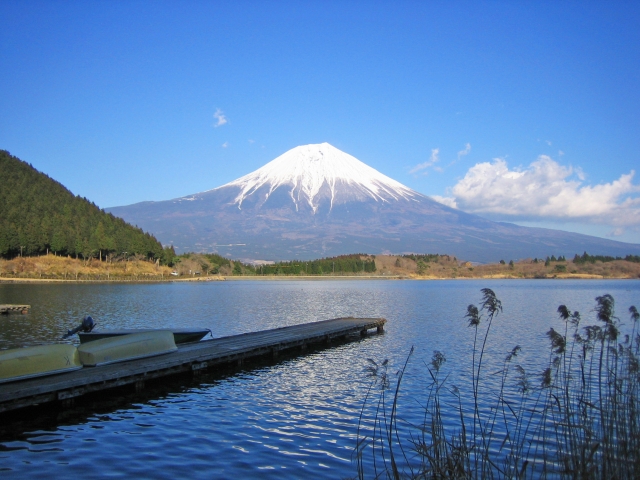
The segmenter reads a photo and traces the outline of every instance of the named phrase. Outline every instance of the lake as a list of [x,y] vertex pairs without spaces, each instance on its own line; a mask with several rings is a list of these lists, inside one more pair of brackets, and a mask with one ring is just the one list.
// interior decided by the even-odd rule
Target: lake
[[[420,424],[429,376],[426,366],[436,350],[443,352],[447,360],[443,368],[450,384],[468,390],[473,333],[464,317],[468,304],[479,304],[482,287],[492,288],[503,304],[503,312],[495,319],[486,349],[486,371],[497,368],[515,344],[523,347],[517,361],[530,371],[537,371],[549,358],[547,330],[562,326],[556,310],[561,303],[581,312],[584,321],[594,323],[594,297],[609,293],[615,298],[618,316],[629,325],[628,306],[640,306],[640,280],[479,280],[403,281],[364,280],[278,281],[240,280],[236,281],[150,284],[0,284],[0,303],[31,304],[31,314],[0,316],[0,349],[54,342],[90,314],[100,328],[205,327],[218,337],[345,316],[387,318],[385,333],[350,343],[233,372],[209,372],[198,379],[176,378],[142,392],[82,405],[54,415],[46,412],[35,418],[23,418],[0,429],[0,472],[13,478],[67,476],[165,478],[349,478],[357,475],[353,454],[363,402],[373,381],[367,372],[370,358],[380,363],[387,358],[392,375],[403,365],[412,346],[416,347],[403,380],[398,410],[406,422]],[[363,414],[363,430],[369,429],[374,412],[368,407]]]

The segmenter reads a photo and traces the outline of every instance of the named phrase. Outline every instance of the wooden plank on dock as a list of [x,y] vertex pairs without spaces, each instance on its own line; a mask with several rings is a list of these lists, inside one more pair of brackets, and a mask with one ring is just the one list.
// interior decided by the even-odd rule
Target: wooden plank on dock
[[0,314],[19,313],[25,314],[29,313],[30,309],[30,305],[17,305],[5,304],[0,306]]
[[378,333],[382,332],[386,320],[382,318],[359,318],[347,317],[218,338],[179,346],[178,350],[169,354],[96,367],[87,367],[73,372],[8,383],[0,385],[0,412],[58,401],[64,401],[90,393],[130,384],[140,387],[146,381],[177,373],[193,372],[223,364],[240,363],[244,360],[265,355],[277,356],[279,352],[310,346],[329,345],[334,339],[346,339],[354,335],[365,336],[369,330],[375,329]]

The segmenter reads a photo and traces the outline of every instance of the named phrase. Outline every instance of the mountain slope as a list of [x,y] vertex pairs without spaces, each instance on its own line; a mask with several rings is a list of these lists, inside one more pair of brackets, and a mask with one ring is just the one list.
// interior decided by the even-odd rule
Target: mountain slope
[[328,200],[330,212],[333,207],[350,201],[362,201],[370,198],[376,201],[387,202],[403,199],[408,200],[419,194],[327,143],[318,145],[307,145],[294,148],[257,170],[221,187],[238,187],[242,190],[233,201],[241,208],[243,200],[260,191],[268,191],[264,194],[265,202],[273,192],[280,188],[286,189],[297,210],[302,202],[316,213],[320,203]]
[[162,253],[162,246],[154,237],[101,210],[97,206],[85,199],[74,195],[62,185],[6,151],[0,149],[0,256],[11,258],[21,253],[25,255],[44,254],[47,250],[61,254],[92,256],[104,255],[110,252],[119,254],[125,251],[132,255],[140,254],[150,258],[159,258]]
[[147,202],[108,209],[112,213],[153,232],[166,244],[171,242],[178,251],[215,251],[225,256],[246,259],[308,259],[350,253],[447,253],[467,260],[489,261],[551,255],[571,255],[586,250],[593,253],[620,255],[640,252],[640,246],[554,230],[530,228],[491,221],[447,207],[391,179],[331,145],[323,144],[296,147],[257,170],[234,181],[209,191],[163,202]]

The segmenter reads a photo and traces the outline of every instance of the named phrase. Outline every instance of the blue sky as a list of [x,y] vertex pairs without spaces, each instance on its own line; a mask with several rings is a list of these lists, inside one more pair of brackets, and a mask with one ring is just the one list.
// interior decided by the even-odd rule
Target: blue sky
[[496,220],[577,231],[640,244],[640,188],[638,142],[640,135],[640,4],[633,2],[367,2],[355,1],[113,2],[3,0],[0,4],[0,112],[0,146],[104,208],[149,200],[164,200],[214,188],[250,172],[293,147],[304,144],[328,142],[400,182],[449,205]]

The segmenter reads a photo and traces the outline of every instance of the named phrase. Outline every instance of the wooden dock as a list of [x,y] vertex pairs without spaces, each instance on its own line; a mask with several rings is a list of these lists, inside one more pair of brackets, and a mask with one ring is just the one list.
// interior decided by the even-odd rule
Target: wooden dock
[[96,367],[87,367],[71,372],[15,382],[0,384],[0,412],[55,402],[72,403],[74,398],[91,393],[132,384],[138,390],[143,389],[145,381],[176,374],[191,372],[196,374],[206,369],[226,364],[241,365],[244,360],[263,356],[277,357],[280,352],[301,352],[310,347],[330,346],[332,341],[344,341],[366,336],[370,329],[382,334],[386,320],[382,318],[358,318],[349,317],[316,322],[207,340],[179,346],[178,350],[169,354]]
[[25,314],[29,313],[30,309],[30,305],[15,305],[5,304],[0,306],[0,314],[19,313]]

